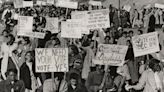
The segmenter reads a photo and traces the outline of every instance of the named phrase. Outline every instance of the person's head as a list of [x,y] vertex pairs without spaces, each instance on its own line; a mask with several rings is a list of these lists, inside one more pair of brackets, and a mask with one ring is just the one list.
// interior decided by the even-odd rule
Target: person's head
[[54,38],[53,40],[52,38],[52,43],[54,46],[59,45],[60,45],[60,40],[58,38]]
[[7,37],[7,45],[12,45],[14,43],[15,39],[15,37],[11,34],[9,34],[5,37]]
[[103,73],[104,71],[105,66],[103,65],[96,65],[96,71],[100,73]]
[[79,53],[78,47],[74,45],[70,45],[68,50],[69,52],[69,54],[78,55]]
[[17,74],[17,70],[15,69],[9,69],[9,71],[8,69],[6,73],[5,73],[7,77],[7,80],[11,81],[15,81],[16,79]]
[[34,60],[34,55],[33,51],[27,51],[25,55],[25,61],[28,62],[33,62]]
[[110,40],[111,40],[110,36],[106,36],[105,38],[105,42],[106,44],[110,44],[111,43]]
[[22,44],[29,44],[30,42],[30,41],[29,37],[23,37],[22,42]]
[[131,30],[129,32],[129,36],[132,37],[133,37],[134,32]]
[[59,81],[62,81],[64,78],[64,72],[55,72],[54,74],[54,78]]
[[9,31],[8,30],[4,30],[3,29],[2,34],[4,37],[8,35],[9,33]]
[[138,30],[137,34],[139,35],[143,34],[143,31],[142,30]]
[[156,59],[155,60],[154,58],[150,60],[149,63],[149,68],[153,70],[154,72],[158,72],[162,70],[161,69],[159,62],[160,64],[160,61]]
[[126,31],[122,33],[122,37],[126,37],[127,36],[127,32]]
[[70,76],[70,84],[75,86],[79,83],[78,82],[79,75],[75,73],[72,73]]

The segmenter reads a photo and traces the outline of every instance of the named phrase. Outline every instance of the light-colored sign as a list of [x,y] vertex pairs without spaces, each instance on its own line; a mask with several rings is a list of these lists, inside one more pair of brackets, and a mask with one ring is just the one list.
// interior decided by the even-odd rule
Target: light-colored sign
[[81,27],[80,23],[74,22],[61,22],[61,37],[66,38],[81,38],[82,37],[81,30],[78,29]]
[[100,1],[89,1],[89,4],[95,6],[102,6],[102,2]]
[[49,30],[50,31],[52,32],[50,33],[58,33],[59,31],[59,19],[57,18],[46,18],[46,25],[45,29]]
[[76,9],[78,8],[78,2],[74,2],[62,0],[58,0],[56,3],[56,6],[59,7],[69,8]]
[[23,1],[23,7],[33,7],[33,1]]
[[135,57],[136,57],[148,54],[154,53],[159,51],[160,49],[159,48],[158,33],[156,32],[151,32],[153,33],[149,33],[137,36],[132,37],[132,41],[134,53]]
[[125,63],[124,62],[125,56],[127,52],[128,46],[118,45],[113,45],[101,44],[98,46],[98,50],[96,56],[93,60],[94,65],[95,64],[104,65],[121,66]]
[[88,28],[91,29],[107,28],[111,27],[110,26],[109,15],[109,10],[107,9],[103,9],[101,10],[95,10],[88,12],[89,16],[88,17],[88,22],[87,25],[88,23]]
[[39,5],[46,5],[46,0],[45,1],[43,0],[37,0],[36,4]]
[[14,7],[17,8],[22,8],[23,6],[23,0],[14,0]]
[[122,8],[125,10],[129,12],[130,12],[131,8],[131,6],[130,5],[126,5]]
[[39,48],[35,49],[35,55],[36,67],[35,65],[36,72],[68,72],[68,48]]
[[55,0],[47,0],[47,4],[53,4],[51,5],[55,4]]
[[33,27],[33,17],[29,16],[19,16],[18,19],[18,26],[17,27],[18,31],[17,35],[21,36],[25,36],[39,38],[43,39],[45,35],[45,33],[38,32],[34,32],[32,31]]
[[158,8],[164,9],[164,4],[162,4],[157,3],[156,2],[155,7]]

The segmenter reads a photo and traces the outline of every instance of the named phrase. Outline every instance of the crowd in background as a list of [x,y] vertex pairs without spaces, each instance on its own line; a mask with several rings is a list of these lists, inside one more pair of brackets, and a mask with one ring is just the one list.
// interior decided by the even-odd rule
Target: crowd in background
[[[104,9],[104,7],[90,6],[84,5],[80,5],[78,9],[69,9],[52,6],[38,6],[23,8],[16,9],[13,5],[2,5],[1,27],[4,28],[1,34],[2,43],[0,43],[1,47],[0,54],[1,66],[0,64],[1,73],[0,92],[129,92],[164,92],[164,83],[163,79],[164,74],[163,69],[163,63],[155,57],[157,56],[151,55],[136,57],[134,57],[134,54],[131,40],[134,35],[140,35],[145,32],[140,28],[145,28],[146,32],[154,32],[157,27],[164,31],[164,26],[162,27],[164,23],[164,12],[162,9],[154,8],[142,9],[138,10],[133,6],[130,11],[122,10],[124,9],[119,10],[111,5],[109,6],[110,28],[96,29],[92,29],[95,31],[90,31],[90,35],[85,35],[80,39],[70,39],[62,38],[60,33],[51,33],[51,31],[45,29],[46,23],[46,17],[58,17],[60,21],[64,21],[71,18],[71,11],[84,11],[89,10]],[[51,73],[35,73],[35,48],[61,48],[65,47],[69,49],[69,72],[65,73],[62,72],[54,73],[54,79]],[[125,64],[122,66],[94,65],[92,61],[96,54],[98,46],[98,44],[113,44],[124,45],[128,46],[128,50],[125,59]],[[46,33],[44,39],[25,37],[17,35],[17,23],[18,25],[17,15],[28,16],[33,16],[34,20],[33,27],[33,32],[42,32]],[[138,28],[137,32],[134,32],[134,30],[127,31],[123,28]],[[163,44],[159,44],[161,48]]]

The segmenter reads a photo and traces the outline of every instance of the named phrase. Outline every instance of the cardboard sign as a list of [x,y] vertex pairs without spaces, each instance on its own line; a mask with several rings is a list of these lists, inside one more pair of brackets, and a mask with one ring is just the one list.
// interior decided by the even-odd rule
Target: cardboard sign
[[81,30],[82,34],[89,34],[89,29],[87,27],[88,23],[87,25],[88,21],[87,23],[88,19],[88,13],[87,15],[88,11],[75,11],[77,12],[72,12],[71,15],[72,20],[71,18],[72,21],[78,21],[81,25],[82,23],[82,32]]
[[46,5],[46,0],[45,1],[41,0],[37,0],[36,4],[39,5]]
[[107,28],[111,27],[110,26],[109,15],[109,10],[107,9],[103,9],[101,10],[95,10],[88,12],[89,16],[88,17],[88,22],[87,25],[88,23],[88,28],[91,29]]
[[158,33],[156,32],[151,32],[153,33],[149,33],[137,36],[132,37],[132,41],[134,53],[135,57],[136,57],[148,54],[154,53],[159,51],[160,49],[159,48]]
[[36,68],[35,66],[36,72],[68,72],[68,48],[38,48],[36,49],[35,50],[35,54]]
[[102,5],[101,1],[89,1],[89,4],[95,6],[102,6]]
[[23,6],[23,0],[14,0],[14,7],[17,8],[22,8]]
[[33,7],[33,1],[23,1],[23,7]]
[[78,8],[78,2],[74,2],[62,0],[58,0],[56,3],[56,6],[59,7],[69,8],[76,9]]
[[47,0],[47,4],[53,4],[51,5],[55,4],[55,0]]
[[105,44],[101,44],[98,46],[98,50],[96,56],[93,60],[94,65],[95,64],[104,65],[121,66],[125,63],[124,62],[125,56],[127,52],[128,48],[128,46],[116,45],[109,45]]
[[57,18],[46,18],[46,25],[45,29],[49,30],[50,31],[52,32],[50,33],[58,33],[59,31],[59,19]]
[[164,4],[160,4],[156,3],[155,6],[157,8],[159,8],[164,9]]
[[81,30],[79,28],[81,27],[80,23],[74,22],[61,22],[61,37],[66,38],[81,38],[82,37],[81,32]]
[[33,17],[29,16],[19,16],[18,19],[18,28],[17,26],[18,31],[17,35],[21,36],[25,36],[39,38],[43,39],[45,37],[45,33],[38,32],[34,32],[32,31],[33,27]]

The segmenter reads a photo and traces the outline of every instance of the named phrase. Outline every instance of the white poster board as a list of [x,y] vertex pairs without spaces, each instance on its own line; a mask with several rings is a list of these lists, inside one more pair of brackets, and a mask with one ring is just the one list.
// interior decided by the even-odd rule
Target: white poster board
[[39,48],[35,49],[35,55],[36,67],[35,65],[36,72],[68,72],[68,48]]
[[104,65],[121,66],[125,63],[124,62],[125,56],[127,52],[128,48],[128,46],[118,45],[113,45],[101,44],[98,46],[98,50],[96,56],[93,60],[94,65],[95,64]]
[[25,36],[39,38],[43,39],[45,35],[45,33],[38,32],[34,32],[32,31],[33,27],[33,17],[29,16],[19,16],[18,19],[18,26],[17,27],[18,31],[17,35],[21,36]]
[[51,5],[55,4],[55,0],[47,0],[47,4],[53,4]]
[[56,2],[56,6],[59,7],[69,8],[76,9],[78,8],[78,2],[67,1],[63,0],[59,0]]
[[81,26],[79,23],[75,22],[61,22],[61,37],[66,38],[81,38],[82,37],[81,30],[79,30],[79,26],[80,28]]
[[36,4],[39,5],[46,5],[46,0],[45,1],[43,0],[37,0]]
[[22,8],[23,6],[23,0],[14,0],[14,7],[17,8]]
[[57,18],[46,18],[46,25],[45,29],[51,31],[51,33],[58,33],[59,31],[59,19]]
[[87,27],[88,23],[87,25],[88,21],[87,23],[88,19],[88,11],[76,11],[71,13],[71,17],[72,19],[70,20],[74,21],[78,21],[81,25],[82,23],[82,29],[81,33],[84,34],[89,34],[89,29]]
[[23,1],[23,7],[33,7],[33,1]]
[[102,2],[100,1],[89,1],[89,4],[95,6],[102,6]]
[[88,12],[89,16],[88,17],[88,22],[87,25],[88,23],[88,28],[91,29],[96,29],[105,28],[109,28],[110,27],[109,14],[109,9],[103,9],[99,10],[95,10]]
[[137,36],[132,37],[132,41],[134,53],[135,57],[136,57],[149,54],[157,52],[160,50],[159,48],[158,33],[156,32],[151,32],[153,33],[149,33]]
[[155,7],[158,8],[164,9],[164,4],[155,3]]

